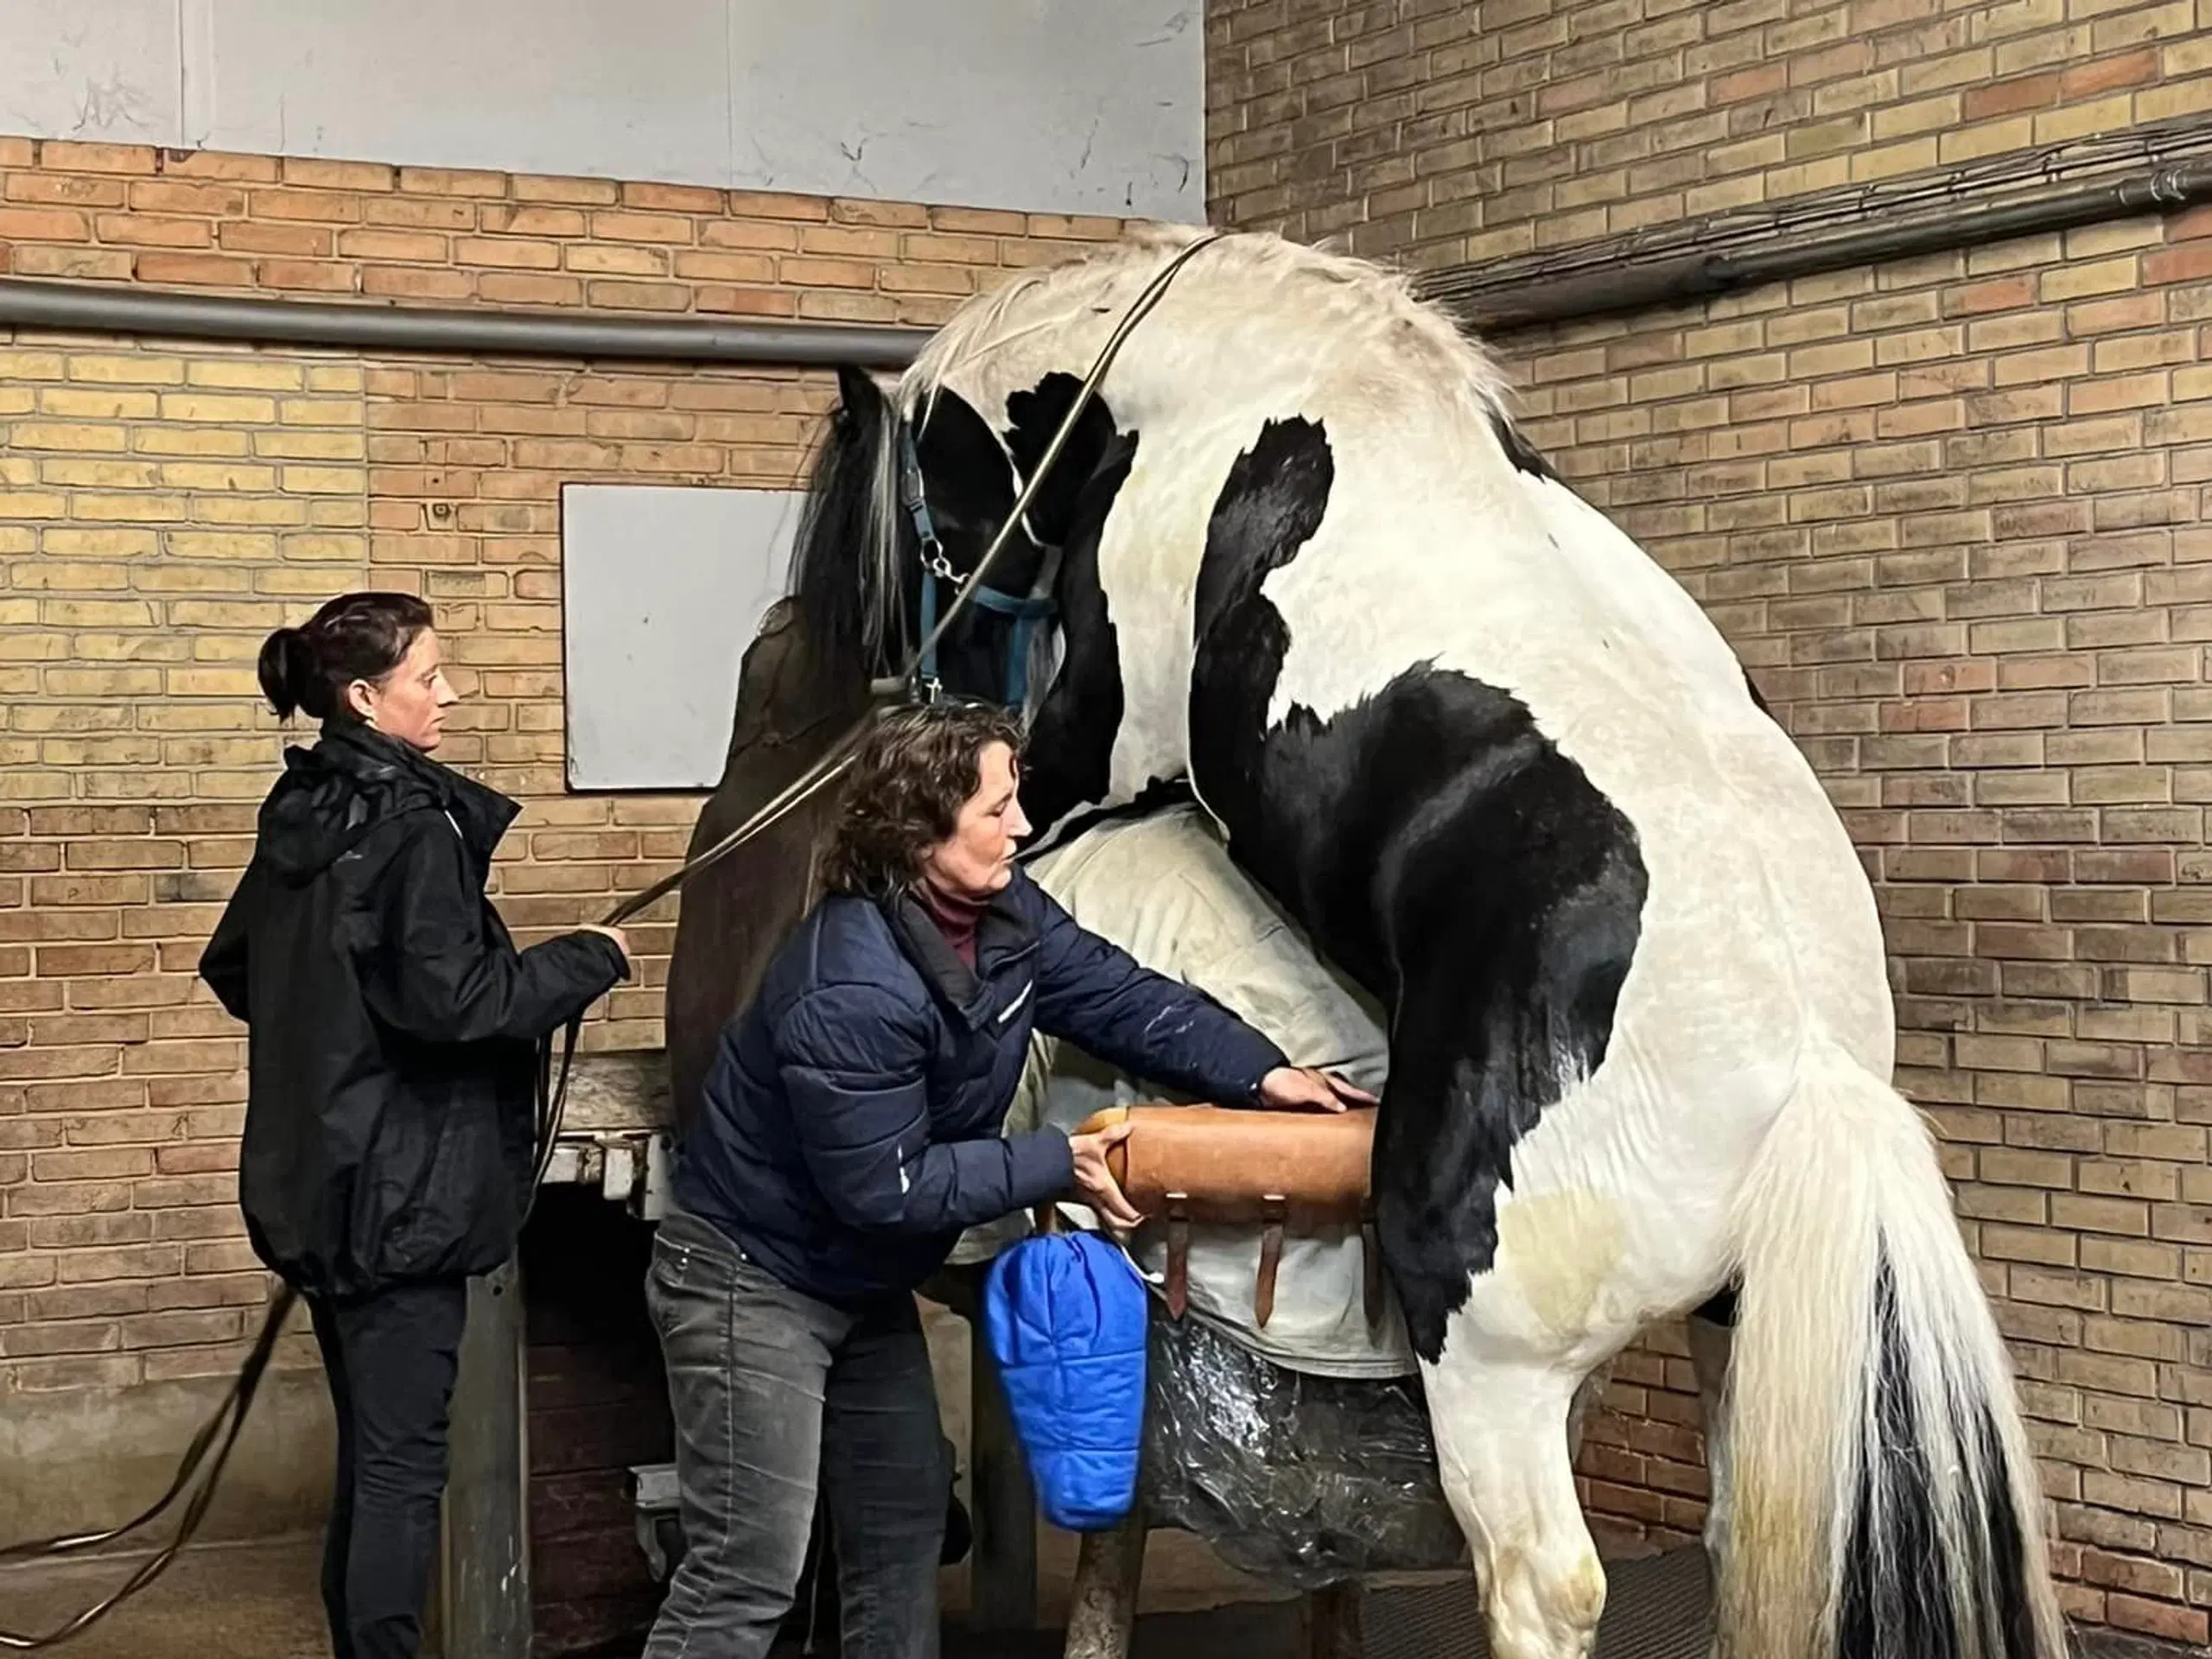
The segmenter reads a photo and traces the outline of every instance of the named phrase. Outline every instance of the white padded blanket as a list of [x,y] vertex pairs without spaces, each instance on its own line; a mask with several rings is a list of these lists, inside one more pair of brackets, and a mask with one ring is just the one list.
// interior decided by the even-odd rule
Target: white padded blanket
[[[1300,931],[1232,864],[1207,817],[1195,807],[1178,806],[1141,818],[1109,822],[1033,862],[1029,873],[1085,927],[1120,944],[1148,966],[1202,988],[1272,1038],[1295,1063],[1326,1067],[1370,1090],[1381,1089],[1388,1051],[1379,1013],[1363,995],[1319,962]],[[1253,1310],[1260,1243],[1257,1229],[1193,1227],[1189,1262],[1190,1309],[1271,1361],[1294,1370],[1353,1378],[1405,1375],[1417,1369],[1393,1296],[1376,1330],[1370,1332],[1363,1312],[1361,1243],[1357,1230],[1286,1237],[1272,1318],[1262,1332]],[[1066,1044],[1038,1037],[1007,1126],[1010,1133],[1047,1123],[1070,1129],[1105,1105],[1171,1098],[1161,1088],[1144,1086]],[[982,1261],[1030,1230],[1027,1217],[1020,1214],[964,1236],[954,1261]],[[1165,1276],[1165,1227],[1151,1223],[1130,1241],[1130,1255],[1157,1290]],[[1062,1206],[1079,1225],[1096,1224],[1087,1208]]]

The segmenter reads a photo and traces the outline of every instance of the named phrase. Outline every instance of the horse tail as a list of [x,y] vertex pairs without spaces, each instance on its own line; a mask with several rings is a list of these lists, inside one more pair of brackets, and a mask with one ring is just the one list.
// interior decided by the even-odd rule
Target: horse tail
[[1808,1048],[1794,1091],[1760,1148],[1736,1217],[1743,1278],[1728,1389],[1732,1501],[1719,1552],[1719,1653],[1726,1659],[2063,1659],[2067,1644],[2045,1555],[2042,1501],[2005,1351],[1957,1227],[1930,1136],[1911,1105],[1832,1044]]

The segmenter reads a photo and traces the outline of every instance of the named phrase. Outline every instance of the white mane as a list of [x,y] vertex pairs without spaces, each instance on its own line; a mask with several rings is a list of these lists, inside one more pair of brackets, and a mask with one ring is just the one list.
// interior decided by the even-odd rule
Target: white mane
[[[1161,306],[1211,302],[1244,316],[1262,302],[1281,309],[1287,327],[1344,347],[1371,340],[1375,363],[1389,365],[1434,389],[1458,387],[1502,414],[1509,409],[1508,381],[1495,359],[1439,308],[1414,296],[1410,276],[1350,255],[1294,243],[1271,233],[1237,233],[1223,238],[1184,266]],[[1186,227],[1147,227],[1087,257],[1024,273],[962,306],[925,346],[899,382],[897,402],[909,411],[979,357],[1041,331],[1117,317],[1165,263],[1203,233]],[[1140,324],[1128,346],[1137,346],[1145,325]]]

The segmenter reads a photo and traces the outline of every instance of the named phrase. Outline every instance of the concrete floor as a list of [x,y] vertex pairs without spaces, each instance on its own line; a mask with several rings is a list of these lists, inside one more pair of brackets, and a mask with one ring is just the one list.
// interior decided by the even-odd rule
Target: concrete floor
[[[304,1537],[259,1543],[206,1545],[188,1550],[143,1592],[60,1649],[69,1659],[326,1659],[329,1651],[318,1592],[320,1540]],[[1141,1611],[1185,1624],[1179,1617],[1233,1605],[1240,1620],[1272,1611],[1276,1620],[1295,1618],[1295,1607],[1281,1592],[1232,1571],[1196,1538],[1167,1532],[1152,1539],[1147,1552]],[[0,1631],[40,1636],[116,1588],[141,1558],[112,1557],[62,1566],[0,1566]],[[1039,1630],[1050,1639],[948,1642],[948,1653],[966,1659],[1058,1651],[1058,1633],[1065,1622],[1078,1541],[1071,1535],[1039,1528]],[[963,1622],[968,1604],[966,1568],[947,1569],[939,1592],[949,1624]],[[1224,1649],[1207,1633],[1217,1621],[1203,1620],[1192,1630],[1172,1632],[1171,1647],[1222,1659]]]
[[[71,1659],[327,1659],[329,1650],[318,1591],[320,1540],[295,1539],[267,1543],[204,1545],[185,1551],[164,1574],[129,1602],[57,1650]],[[113,1557],[58,1567],[15,1564],[0,1568],[0,1625],[14,1633],[42,1634],[118,1587],[143,1557]]]
[[[188,1551],[145,1592],[59,1650],[73,1659],[328,1659],[317,1590],[320,1541],[297,1538],[262,1543],[206,1545]],[[1172,1532],[1156,1535],[1148,1547],[1137,1649],[1142,1659],[1280,1659],[1296,1651],[1300,1630],[1298,1603],[1228,1568],[1194,1537]],[[948,1621],[945,1659],[1058,1659],[1075,1557],[1074,1537],[1042,1528],[1039,1553],[1039,1622],[1035,1632],[980,1637],[959,1629],[966,1607],[965,1568],[948,1569],[941,1590]],[[111,1558],[58,1567],[0,1567],[0,1632],[38,1635],[112,1590],[134,1567],[131,1559]],[[2082,1659],[2178,1659],[2183,1650],[2095,1631],[2080,1640]]]
[[[1140,1597],[1140,1611],[1143,1614],[1196,1612],[1224,1605],[1295,1600],[1294,1593],[1242,1573],[1225,1564],[1204,1542],[1188,1533],[1167,1530],[1148,1538]],[[1058,1630],[1066,1623],[1079,1542],[1077,1535],[1039,1525],[1039,1625]],[[964,1619],[968,1608],[967,1572],[964,1566],[945,1570],[940,1583],[940,1605],[948,1618]]]

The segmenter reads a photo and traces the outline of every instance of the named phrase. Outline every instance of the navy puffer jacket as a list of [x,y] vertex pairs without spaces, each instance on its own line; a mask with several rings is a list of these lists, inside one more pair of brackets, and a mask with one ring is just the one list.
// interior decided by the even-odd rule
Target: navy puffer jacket
[[698,1122],[679,1147],[675,1197],[790,1287],[836,1304],[913,1288],[938,1268],[963,1230],[1066,1192],[1072,1171],[1068,1140],[1057,1129],[1001,1137],[1033,1027],[1071,1041],[1134,1075],[1220,1103],[1251,1103],[1263,1076],[1286,1061],[1275,1046],[1200,992],[1143,968],[1122,950],[1084,930],[1019,870],[981,918],[972,972],[912,898],[881,903],[842,894],[823,900],[772,959],[754,1001],[723,1033]]

